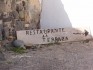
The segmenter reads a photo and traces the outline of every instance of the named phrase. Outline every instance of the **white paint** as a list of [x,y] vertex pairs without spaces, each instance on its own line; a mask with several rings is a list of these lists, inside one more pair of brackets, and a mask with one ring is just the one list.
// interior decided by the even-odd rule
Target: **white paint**
[[[93,26],[92,28],[93,24],[93,0],[43,0],[42,11],[41,15],[41,19],[40,24],[41,24],[41,28],[54,28],[63,27],[67,28],[72,26],[74,28],[83,28],[88,30],[91,34],[93,37]],[[70,22],[68,20],[69,18]]]
[[[60,29],[59,27],[58,32],[57,31],[56,33],[54,29],[50,29],[51,30],[47,29],[46,30],[44,29],[40,29],[36,30],[38,29],[32,30],[27,30],[17,31],[17,39],[20,40],[24,41],[25,45],[39,44],[43,44],[54,43],[56,41],[58,41],[56,40],[55,39],[56,36],[58,40],[58,38],[59,37],[62,39],[57,42],[65,42],[74,41],[78,41],[82,40],[89,39],[92,37],[88,35],[89,36],[85,36],[84,34],[84,30],[81,32],[80,30],[69,28],[61,29],[63,28]],[[52,30],[54,30],[54,32],[52,32]],[[42,33],[39,32],[42,31]],[[54,37],[54,40],[53,39]]]

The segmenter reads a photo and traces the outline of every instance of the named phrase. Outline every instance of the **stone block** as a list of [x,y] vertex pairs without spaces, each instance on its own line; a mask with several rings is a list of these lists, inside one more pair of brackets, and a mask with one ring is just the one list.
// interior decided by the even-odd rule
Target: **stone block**
[[25,17],[24,11],[20,11],[19,13],[19,17],[20,19],[24,19]]
[[15,29],[18,30],[23,30],[24,28],[24,21],[17,20],[15,25]]
[[9,37],[9,28],[8,27],[4,27],[3,31],[4,39],[5,39]]
[[12,20],[15,19],[19,19],[19,15],[17,11],[13,11],[9,13],[10,18],[12,18]]

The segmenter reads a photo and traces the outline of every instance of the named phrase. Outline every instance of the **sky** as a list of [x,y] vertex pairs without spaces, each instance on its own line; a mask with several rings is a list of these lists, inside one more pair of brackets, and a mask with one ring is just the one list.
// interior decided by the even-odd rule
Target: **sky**
[[[81,26],[86,26],[89,25],[89,24],[92,25],[93,24],[93,0],[61,0],[64,5],[64,7],[69,17],[69,18],[73,25],[74,26],[77,25],[77,24]],[[88,23],[90,23],[88,24]],[[83,24],[81,25],[81,24]]]

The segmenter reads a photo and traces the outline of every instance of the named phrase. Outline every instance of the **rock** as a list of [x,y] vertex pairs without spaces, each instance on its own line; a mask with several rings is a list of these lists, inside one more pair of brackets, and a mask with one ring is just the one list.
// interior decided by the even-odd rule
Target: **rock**
[[0,42],[2,39],[2,30],[0,28]]
[[0,50],[0,61],[5,61],[5,59],[4,55]]
[[0,25],[2,22],[3,14],[0,12]]
[[6,50],[11,50],[13,48],[12,41],[6,40],[3,41],[3,45],[5,49]]
[[2,46],[2,41],[0,41],[0,49]]
[[3,22],[4,21],[0,20],[0,29],[3,29]]
[[24,28],[24,21],[17,20],[15,26],[15,30],[23,30]]
[[11,50],[13,47],[11,43],[12,42],[5,44],[4,46],[5,50],[11,51]]
[[21,47],[25,49],[25,45],[23,41],[19,40],[15,40],[14,42],[13,40],[13,46],[16,47]]
[[19,15],[17,11],[12,11],[14,12],[10,13],[10,16],[15,19],[19,19]]
[[24,11],[20,11],[19,13],[19,17],[21,20],[25,18],[25,16]]
[[9,36],[9,28],[8,27],[4,27],[3,36],[4,34],[4,39],[7,39]]

